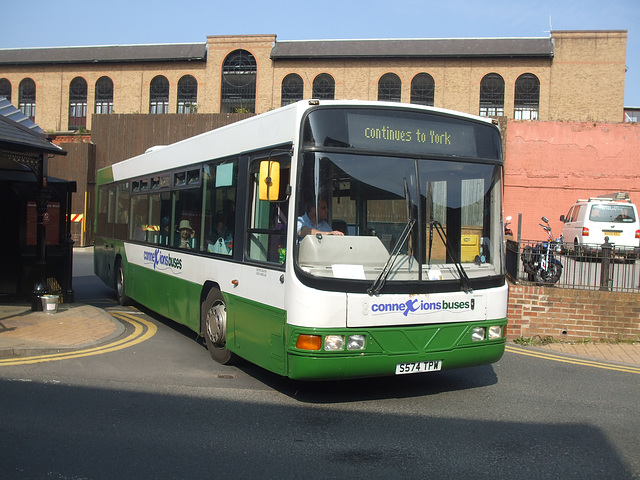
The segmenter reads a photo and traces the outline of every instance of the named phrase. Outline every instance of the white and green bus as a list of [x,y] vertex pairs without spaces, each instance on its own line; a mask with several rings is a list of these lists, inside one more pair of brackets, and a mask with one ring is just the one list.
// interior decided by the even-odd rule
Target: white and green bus
[[500,131],[495,123],[485,118],[422,106],[380,102],[311,100],[298,102],[125,160],[98,171],[95,255],[95,272],[106,284],[115,287],[120,304],[135,301],[203,336],[212,357],[223,364],[238,356],[278,374],[296,379],[337,379],[417,373],[494,363],[505,350],[507,299],[502,243],[502,164]]

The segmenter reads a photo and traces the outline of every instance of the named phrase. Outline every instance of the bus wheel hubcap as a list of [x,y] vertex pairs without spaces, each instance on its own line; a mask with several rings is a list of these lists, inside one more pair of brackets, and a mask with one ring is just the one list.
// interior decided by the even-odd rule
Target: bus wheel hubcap
[[212,306],[207,314],[206,327],[207,334],[212,343],[219,346],[224,346],[226,342],[226,312],[223,304],[217,304]]

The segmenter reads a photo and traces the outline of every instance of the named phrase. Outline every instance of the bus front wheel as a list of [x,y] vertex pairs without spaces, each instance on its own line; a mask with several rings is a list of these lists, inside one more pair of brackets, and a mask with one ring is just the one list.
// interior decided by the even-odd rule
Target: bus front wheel
[[226,318],[226,305],[222,293],[213,287],[209,292],[201,308],[201,316],[204,336],[208,351],[213,359],[222,364],[231,364],[232,356],[231,352],[226,348],[226,335],[227,331]]
[[124,271],[121,260],[117,260],[116,265],[116,290],[118,303],[123,306],[130,305],[132,300],[125,294],[125,280]]

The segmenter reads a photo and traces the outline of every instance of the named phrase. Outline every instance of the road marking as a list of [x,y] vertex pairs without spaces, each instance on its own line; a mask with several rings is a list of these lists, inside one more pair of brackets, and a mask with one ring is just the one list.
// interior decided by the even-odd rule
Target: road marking
[[629,373],[640,374],[640,368],[629,366],[623,366],[597,362],[594,361],[565,356],[560,354],[553,354],[542,352],[536,352],[517,347],[506,346],[505,350],[512,353],[560,362],[592,367]]
[[108,353],[127,348],[141,343],[151,338],[157,331],[156,325],[146,320],[136,317],[132,314],[119,311],[109,312],[109,314],[118,319],[133,326],[133,332],[129,335],[114,342],[96,347],[53,354],[33,356],[31,357],[18,357],[0,360],[0,366],[11,365],[22,365],[78,358]]

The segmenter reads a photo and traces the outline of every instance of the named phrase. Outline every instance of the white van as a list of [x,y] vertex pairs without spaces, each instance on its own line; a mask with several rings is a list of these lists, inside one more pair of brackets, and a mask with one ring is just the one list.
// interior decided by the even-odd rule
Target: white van
[[609,237],[609,242],[618,247],[640,247],[640,226],[636,206],[631,202],[627,193],[619,192],[590,198],[585,200],[579,199],[569,210],[566,216],[562,215],[559,220],[563,223],[563,232],[564,241],[568,244],[573,243],[577,250],[589,250],[585,246],[593,246],[594,250],[605,242],[605,237]]

